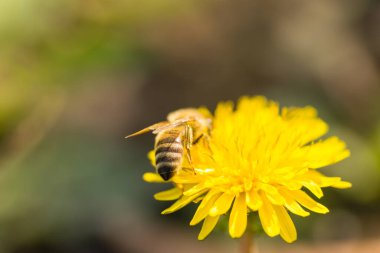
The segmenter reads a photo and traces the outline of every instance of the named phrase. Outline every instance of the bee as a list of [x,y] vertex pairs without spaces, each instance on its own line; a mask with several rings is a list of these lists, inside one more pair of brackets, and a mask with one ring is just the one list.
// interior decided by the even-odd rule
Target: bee
[[200,110],[193,108],[186,108],[177,110],[168,114],[167,121],[159,122],[125,137],[128,138],[145,133],[151,132],[156,135],[154,150],[155,154],[156,170],[163,180],[167,181],[173,177],[182,167],[183,158],[185,153],[190,164],[191,164],[191,157],[190,150],[192,146],[198,142],[201,138],[209,135],[211,128],[211,117],[205,115],[207,113],[201,113]]

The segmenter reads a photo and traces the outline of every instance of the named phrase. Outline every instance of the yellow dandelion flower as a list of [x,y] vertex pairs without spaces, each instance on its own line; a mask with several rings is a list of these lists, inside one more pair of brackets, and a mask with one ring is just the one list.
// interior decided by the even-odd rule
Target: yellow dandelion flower
[[[229,214],[229,233],[232,238],[241,237],[247,228],[247,215],[252,212],[257,212],[264,232],[271,237],[279,235],[287,242],[296,241],[297,233],[289,212],[304,217],[310,215],[309,211],[324,214],[330,210],[316,201],[306,193],[305,189],[320,199],[323,195],[322,187],[348,188],[352,185],[348,182],[342,181],[340,177],[327,177],[316,169],[341,161],[351,154],[346,148],[345,143],[336,137],[330,137],[324,140],[318,139],[328,131],[328,125],[317,116],[317,112],[313,107],[295,108],[280,108],[278,104],[263,97],[242,97],[235,110],[231,102],[219,103],[213,117],[213,126],[209,138],[205,138],[191,148],[192,165],[184,164],[182,166],[193,169],[182,169],[171,179],[174,188],[155,194],[155,199],[165,201],[176,200],[171,206],[162,212],[162,214],[172,213],[192,202],[200,203],[189,225],[195,225],[203,221],[203,223],[198,239],[202,240],[213,230],[221,215]],[[156,173],[145,173],[144,180],[150,182],[164,182]],[[150,158],[154,164],[154,156],[151,152]]]

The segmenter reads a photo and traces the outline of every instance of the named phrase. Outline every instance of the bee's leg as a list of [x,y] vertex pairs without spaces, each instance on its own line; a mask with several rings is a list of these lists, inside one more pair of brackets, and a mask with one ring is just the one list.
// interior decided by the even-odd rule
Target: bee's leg
[[208,149],[210,150],[209,142],[209,138],[210,138],[208,134],[204,134],[204,133],[202,134],[194,140],[193,145],[197,144],[200,140],[202,140],[203,137],[205,140],[205,144],[206,144]]
[[202,134],[200,136],[195,139],[192,143],[194,145],[198,143],[201,139],[201,138],[205,136],[206,135]]
[[207,147],[210,151],[211,150],[210,147],[210,135],[206,135],[208,134],[204,135],[206,142]]
[[193,133],[192,129],[189,125],[185,125],[185,134],[184,138],[186,151],[188,160],[191,166],[192,163],[191,160],[190,148],[191,149],[193,138]]
[[187,152],[187,158],[189,162],[191,167],[194,167],[192,165],[192,161],[191,157],[190,150],[187,150],[186,154]]
[[[192,128],[188,125],[186,125],[185,128],[185,139],[184,137],[185,142],[185,146],[186,150],[187,158],[192,169],[193,167],[192,162],[190,150],[193,143],[193,132]],[[195,170],[193,168],[194,174],[195,172]]]
[[186,123],[185,128],[185,137],[186,147],[189,151],[190,150],[193,143],[193,132],[192,128],[188,125]]

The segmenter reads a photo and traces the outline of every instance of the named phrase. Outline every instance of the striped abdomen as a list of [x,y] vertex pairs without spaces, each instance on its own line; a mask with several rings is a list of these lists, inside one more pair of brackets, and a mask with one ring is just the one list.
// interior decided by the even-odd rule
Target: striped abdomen
[[156,168],[159,175],[166,181],[173,177],[176,172],[180,167],[182,163],[182,159],[184,151],[182,141],[181,139],[182,135],[182,131],[175,129],[159,133],[156,138],[155,151]]

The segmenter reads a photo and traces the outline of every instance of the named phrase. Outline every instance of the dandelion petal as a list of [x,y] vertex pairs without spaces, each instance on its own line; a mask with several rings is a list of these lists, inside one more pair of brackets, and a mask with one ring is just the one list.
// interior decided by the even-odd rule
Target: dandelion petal
[[152,162],[150,163],[155,167],[156,167],[155,160],[155,152],[156,151],[153,150],[149,151],[147,157],[148,155],[148,159]]
[[209,216],[207,216],[204,221],[202,227],[202,228],[198,236],[198,240],[202,240],[206,238],[214,228],[217,223],[219,219],[219,216],[213,216],[215,217]]
[[161,183],[165,182],[157,173],[147,172],[148,173],[144,173],[143,178],[144,181],[151,183]]
[[293,130],[293,132],[298,132],[302,134],[302,140],[301,144],[304,144],[315,139],[320,137],[326,133],[328,129],[328,127],[326,123],[317,117],[317,110],[310,106],[302,108],[283,108],[282,113],[282,117],[291,123],[291,127]]
[[286,208],[293,213],[302,217],[305,217],[310,215],[310,213],[304,210],[296,201],[292,200],[291,201],[287,201],[285,205]]
[[326,166],[340,161],[350,156],[350,152],[345,148],[345,143],[334,136],[327,139],[317,143],[311,145],[304,148],[306,152],[305,151],[304,159],[306,159],[308,163],[310,168],[318,168]]
[[280,192],[285,199],[285,207],[291,212],[302,217],[305,217],[310,215],[310,213],[304,210],[299,203],[295,201],[292,195],[288,193],[288,191],[284,189],[280,189]]
[[215,216],[223,214],[227,212],[230,208],[233,200],[235,196],[231,194],[227,193],[223,193],[216,201],[211,209],[210,208],[209,215],[211,216]]
[[280,229],[280,234],[283,239],[287,242],[290,243],[296,240],[297,238],[297,233],[294,224],[285,208],[281,206],[278,206],[274,205],[273,207],[275,212],[277,215],[279,223]]
[[339,177],[327,177],[318,172],[314,171],[317,175],[317,172],[321,183],[321,187],[326,187],[330,186],[336,188],[343,189],[352,187],[352,185],[350,182],[342,181],[343,180]]
[[317,213],[321,213],[324,214],[329,212],[330,211],[326,207],[319,203],[314,200],[304,192],[300,190],[296,191],[292,191],[292,193],[295,198],[295,200],[305,207]]
[[344,181],[340,181],[332,185],[332,187],[340,189],[344,189],[352,187],[352,184],[349,182]]
[[200,192],[197,193],[197,194],[190,196],[183,196],[173,204],[173,205],[161,212],[161,214],[168,214],[176,211],[180,209],[191,202],[192,201],[197,198],[204,193],[206,192],[204,191]]
[[192,226],[197,224],[207,216],[211,208],[214,204],[216,200],[221,194],[220,192],[214,191],[210,191],[203,199],[201,203],[198,207],[196,212],[193,217],[193,218],[190,223],[191,227]]
[[194,186],[188,190],[186,190],[183,194],[183,195],[190,196],[206,189],[206,187],[202,184],[198,184]]
[[154,197],[156,200],[165,201],[175,200],[182,196],[182,190],[176,187],[165,191],[160,192],[155,194]]
[[279,234],[280,232],[280,228],[277,215],[276,214],[271,203],[264,197],[262,197],[263,201],[263,203],[261,207],[258,211],[260,220],[263,228],[266,233],[267,234],[271,237],[273,237]]
[[229,222],[229,231],[230,235],[232,238],[236,238],[241,237],[245,230],[247,225],[247,210],[245,194],[239,194],[235,199],[235,201],[230,215]]
[[314,182],[312,181],[304,181],[303,184],[308,190],[314,194],[317,198],[321,198],[323,195],[322,189]]
[[261,207],[262,203],[261,197],[260,196],[256,190],[252,189],[251,192],[246,195],[247,196],[246,199],[248,207],[254,211],[256,211]]

